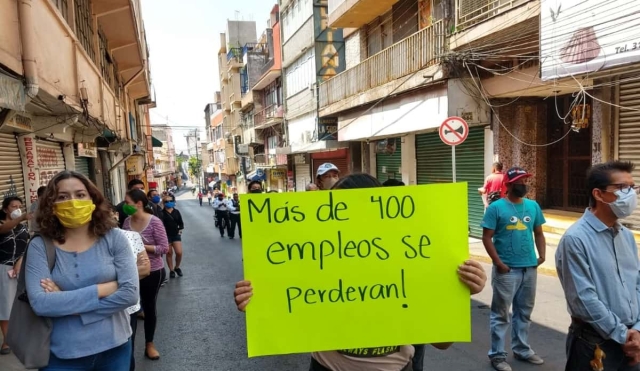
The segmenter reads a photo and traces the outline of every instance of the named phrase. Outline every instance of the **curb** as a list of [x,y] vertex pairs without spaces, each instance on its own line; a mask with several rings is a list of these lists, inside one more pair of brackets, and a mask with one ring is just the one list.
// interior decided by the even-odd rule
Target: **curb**
[[[538,267],[538,272],[541,274],[548,276],[554,277],[558,277],[557,275],[557,271],[554,269],[549,268],[545,267]],[[492,259],[487,256],[471,254],[469,256],[471,260],[472,259],[483,263],[492,264]]]

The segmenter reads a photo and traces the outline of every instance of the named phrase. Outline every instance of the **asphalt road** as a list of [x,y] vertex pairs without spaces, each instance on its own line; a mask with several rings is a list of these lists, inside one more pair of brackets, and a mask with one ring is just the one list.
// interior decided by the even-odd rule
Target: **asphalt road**
[[[161,289],[158,299],[159,317],[156,344],[161,354],[160,361],[143,360],[143,325],[139,322],[136,353],[138,370],[147,371],[203,370],[228,371],[304,371],[308,369],[309,355],[276,356],[248,359],[245,338],[245,326],[244,315],[236,310],[232,298],[234,283],[242,279],[242,265],[241,244],[239,240],[220,239],[219,233],[213,228],[213,211],[205,202],[202,208],[190,193],[178,197],[177,207],[182,213],[186,227],[183,237],[185,254],[183,264],[184,277],[173,279]],[[534,370],[543,371],[564,369],[564,354],[566,329],[569,321],[560,285],[555,277],[540,276],[538,282],[537,304],[533,316],[534,323],[531,330],[530,341],[535,351],[547,361],[543,366],[535,366],[509,359],[514,370],[523,371]],[[490,287],[473,299],[472,306],[472,343],[456,344],[446,352],[430,349],[426,353],[425,370],[450,371],[475,371],[492,370],[487,357],[489,339],[488,320],[491,292]],[[0,370],[13,371],[22,370],[12,356],[0,356]]]

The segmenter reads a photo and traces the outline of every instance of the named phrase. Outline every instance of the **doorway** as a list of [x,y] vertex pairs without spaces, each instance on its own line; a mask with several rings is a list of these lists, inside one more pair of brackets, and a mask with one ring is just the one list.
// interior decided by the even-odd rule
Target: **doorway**
[[[571,114],[570,110],[571,96],[552,98],[547,106],[547,143],[559,142],[547,147],[547,207],[553,209],[581,212],[588,206],[589,196],[585,188],[587,172],[591,165],[592,157],[591,147],[592,137],[591,112],[591,101],[587,100],[586,105],[581,105]],[[572,129],[572,123],[576,114],[578,119],[582,119],[582,110],[585,111],[584,127],[576,131]]]

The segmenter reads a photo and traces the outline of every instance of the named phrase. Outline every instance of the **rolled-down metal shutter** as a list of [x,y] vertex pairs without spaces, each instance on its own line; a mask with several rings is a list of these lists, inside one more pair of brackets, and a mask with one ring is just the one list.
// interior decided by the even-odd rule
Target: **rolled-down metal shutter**
[[295,191],[305,191],[306,185],[314,181],[313,177],[312,177],[309,164],[295,164]]
[[317,170],[322,164],[327,163],[331,163],[335,165],[339,169],[340,173],[340,177],[342,177],[350,174],[349,170],[348,157],[341,157],[339,158],[315,159],[313,159],[313,170],[312,174],[315,179],[315,174],[317,174]]
[[75,171],[80,173],[84,175],[93,181],[92,176],[92,171],[90,171],[91,167],[91,162],[90,158],[86,157],[82,157],[78,156],[77,149],[76,147],[74,154],[75,154],[74,164],[75,162]]
[[[633,174],[634,179],[640,179],[640,77],[622,76],[620,79],[619,104],[622,108],[619,109],[619,135],[618,156],[619,160],[634,162],[637,166]],[[623,221],[626,224],[633,229],[640,230],[640,208],[637,208],[633,215]]]
[[22,199],[26,208],[25,191],[21,157],[15,135],[0,133],[0,195],[3,199],[8,196],[14,194]]
[[391,154],[380,153],[376,154],[376,177],[381,183],[386,181],[389,179],[402,179],[402,161],[401,142],[401,138],[391,138],[390,140],[395,140],[396,146],[395,152]]
[[[464,143],[456,147],[456,164],[457,182],[468,182],[467,196],[468,200],[468,207],[469,229],[470,236],[478,238],[482,236],[481,221],[484,214],[484,206],[477,190],[484,185],[484,127],[470,128],[469,135]],[[442,143],[437,132],[417,135],[416,136],[417,184],[445,183],[453,181],[451,147]]]
[[36,140],[37,165],[39,169],[40,181],[40,185],[46,186],[51,179],[58,173],[66,169],[61,143],[42,140]]

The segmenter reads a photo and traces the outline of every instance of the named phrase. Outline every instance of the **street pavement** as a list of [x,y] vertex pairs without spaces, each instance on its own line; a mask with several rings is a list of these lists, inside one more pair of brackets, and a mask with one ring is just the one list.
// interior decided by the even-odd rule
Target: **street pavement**
[[[184,277],[173,279],[161,289],[158,299],[159,319],[155,342],[161,354],[160,361],[143,360],[144,344],[143,323],[139,323],[136,348],[137,370],[148,371],[202,370],[227,371],[307,371],[309,363],[309,355],[299,355],[247,358],[244,315],[236,310],[232,297],[234,283],[242,279],[242,260],[240,240],[221,239],[213,224],[213,211],[205,202],[202,208],[189,192],[178,197],[177,207],[182,213],[186,228],[183,235],[184,255],[183,267]],[[547,371],[564,369],[565,354],[565,337],[569,319],[560,285],[556,277],[539,275],[537,297],[530,337],[530,342],[535,351],[547,361],[541,366],[535,366],[516,361],[510,356],[509,361],[515,371]],[[429,347],[425,359],[425,370],[446,371],[477,371],[492,370],[486,355],[489,347],[489,309],[491,290],[489,284],[483,292],[472,299],[472,343],[456,344],[444,352]],[[14,371],[23,370],[12,356],[0,356],[0,371]],[[485,270],[490,273],[490,266],[485,264]]]

